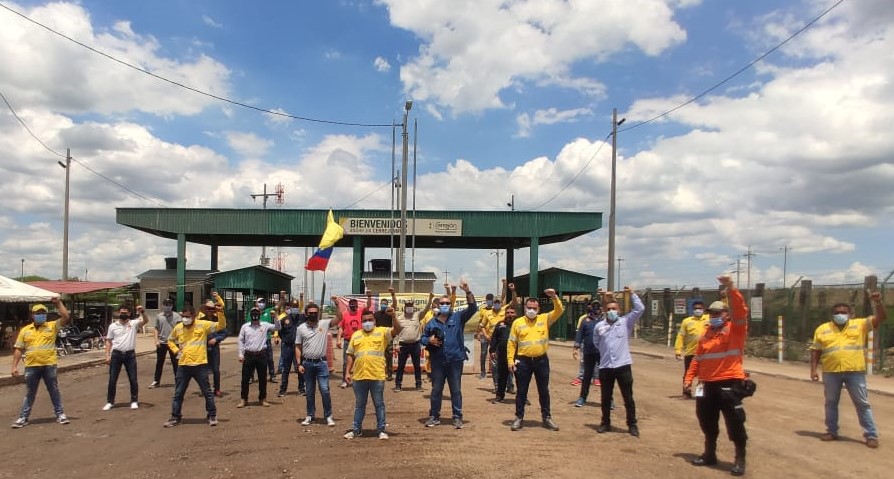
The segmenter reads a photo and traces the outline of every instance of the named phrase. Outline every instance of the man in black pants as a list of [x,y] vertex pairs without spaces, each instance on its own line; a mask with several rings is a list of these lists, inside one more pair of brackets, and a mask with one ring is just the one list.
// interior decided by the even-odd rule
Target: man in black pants
[[514,305],[509,305],[504,312],[504,320],[496,325],[492,334],[489,349],[491,359],[496,361],[497,375],[496,402],[501,402],[505,399],[505,395],[510,375],[507,358],[507,345],[512,322],[516,319],[517,311]]
[[166,356],[170,357],[174,375],[176,378],[178,363],[176,355],[169,349],[167,344],[168,338],[175,325],[181,321],[179,313],[173,311],[174,301],[170,298],[166,298],[163,303],[163,310],[155,317],[154,331],[156,350],[156,364],[153,382],[149,385],[149,389],[159,387]]
[[[409,357],[412,361],[415,379],[415,389],[421,392],[422,386],[420,352],[420,342],[422,331],[422,327],[420,322],[421,312],[415,310],[415,304],[412,298],[404,301],[403,312],[397,319],[401,326],[397,339],[399,344],[398,359],[394,391],[400,393],[406,364]],[[392,304],[397,305],[397,298],[392,290]]]
[[305,393],[305,386],[303,374],[297,374],[297,367],[299,363],[295,355],[295,349],[294,347],[297,327],[307,320],[301,312],[301,304],[303,301],[303,293],[302,300],[293,300],[286,311],[279,312],[279,316],[281,324],[281,328],[279,332],[279,338],[282,342],[279,369],[280,367],[281,379],[278,397],[284,397],[287,392],[291,373],[294,369],[298,377],[298,393],[301,394]]
[[601,305],[599,301],[593,301],[588,305],[587,314],[582,317],[578,327],[574,343],[573,354],[573,358],[578,359],[579,350],[583,350],[583,376],[580,391],[580,395],[575,405],[577,407],[583,407],[586,402],[594,372],[600,360],[600,354],[593,341],[593,332],[596,324],[601,318]]
[[259,388],[259,401],[261,406],[267,407],[271,406],[266,400],[266,377],[268,366],[267,362],[268,332],[274,330],[278,331],[282,325],[277,317],[273,324],[260,322],[261,312],[259,308],[255,307],[250,312],[250,322],[243,324],[240,330],[238,338],[238,352],[239,360],[242,364],[241,395],[241,400],[236,408],[245,407],[248,397],[249,382],[253,374],[257,373]]

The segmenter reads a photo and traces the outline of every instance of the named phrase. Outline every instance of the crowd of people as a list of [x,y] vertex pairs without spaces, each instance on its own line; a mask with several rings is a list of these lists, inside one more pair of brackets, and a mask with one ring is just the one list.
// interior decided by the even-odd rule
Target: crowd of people
[[[251,385],[256,382],[258,405],[267,408],[267,386],[281,378],[278,396],[286,395],[292,370],[298,371],[298,393],[306,396],[306,415],[301,424],[308,427],[317,421],[316,396],[319,390],[326,426],[335,426],[330,391],[329,355],[333,328],[340,330],[335,347],[343,350],[342,388],[352,387],[355,396],[354,419],[344,438],[360,437],[368,399],[372,397],[378,438],[388,439],[384,390],[393,373],[391,348],[397,341],[398,363],[394,377],[394,392],[402,392],[406,362],[412,361],[415,390],[423,390],[423,371],[429,376],[431,391],[426,427],[440,426],[444,387],[449,387],[452,427],[463,429],[462,372],[469,355],[464,339],[466,324],[478,313],[476,337],[481,342],[480,377],[485,379],[488,366],[493,377],[495,402],[503,402],[507,393],[515,393],[515,417],[509,428],[516,432],[523,428],[531,380],[536,383],[543,427],[557,432],[560,426],[552,419],[549,389],[549,329],[565,312],[563,301],[552,288],[543,291],[553,307],[544,313],[537,297],[526,298],[520,305],[513,284],[505,282],[500,298],[487,294],[481,308],[466,281],[458,285],[465,295],[466,308],[456,308],[456,288],[445,284],[445,294],[436,298],[432,293],[424,308],[418,312],[412,299],[399,303],[394,290],[376,308],[369,291],[364,306],[354,297],[343,307],[338,305],[333,319],[323,319],[320,306],[302,299],[287,301],[283,291],[275,307],[260,297],[250,311],[235,340],[242,369],[238,409],[248,405]],[[681,323],[675,345],[675,357],[683,362],[682,398],[695,400],[695,413],[704,437],[704,452],[691,462],[696,466],[716,465],[720,415],[724,418],[728,437],[736,447],[732,475],[744,475],[747,437],[743,399],[753,394],[755,389],[742,364],[749,314],[744,298],[728,276],[717,277],[723,300],[709,304],[693,301],[692,314]],[[601,415],[597,433],[612,432],[613,396],[616,382],[625,408],[627,433],[639,437],[633,389],[634,377],[629,339],[645,309],[639,296],[627,287],[622,296],[632,304],[626,312],[614,295],[597,294],[579,320],[572,354],[580,363],[578,408],[586,404],[591,384],[599,387]],[[227,338],[223,299],[214,292],[197,312],[190,304],[177,313],[168,299],[152,324],[156,345],[156,365],[150,389],[160,386],[165,364],[169,359],[175,379],[170,418],[162,425],[170,427],[181,425],[183,398],[191,380],[195,380],[205,401],[207,424],[218,425],[215,397],[220,397],[220,344]],[[842,303],[832,306],[832,318],[815,329],[809,376],[824,383],[826,433],[820,437],[825,442],[838,440],[838,403],[844,386],[856,408],[867,447],[878,448],[878,436],[867,394],[865,349],[867,334],[887,318],[879,292],[869,295],[876,313],[866,318],[855,318],[849,305]],[[46,385],[58,423],[68,424],[57,382],[56,334],[71,318],[61,299],[52,300],[59,318],[48,322],[48,307],[38,303],[31,308],[32,323],[22,328],[14,346],[12,376],[19,376],[18,366],[24,359],[26,395],[14,429],[28,425],[40,380]],[[105,351],[110,374],[104,412],[115,407],[117,380],[123,365],[130,385],[130,408],[139,409],[136,355],[136,332],[150,321],[143,308],[123,306],[106,334]],[[273,347],[281,345],[279,366],[275,368]],[[422,365],[422,350],[428,360]]]

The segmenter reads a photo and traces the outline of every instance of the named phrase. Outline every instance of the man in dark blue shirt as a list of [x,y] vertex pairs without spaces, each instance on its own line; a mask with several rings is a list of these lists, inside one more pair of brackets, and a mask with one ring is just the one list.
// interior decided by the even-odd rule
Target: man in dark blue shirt
[[583,375],[579,398],[575,404],[576,408],[584,406],[587,398],[592,380],[599,364],[600,354],[593,341],[593,333],[595,326],[600,319],[602,314],[601,305],[600,301],[593,301],[588,305],[587,314],[582,317],[578,327],[574,343],[573,352],[574,359],[578,359],[579,353],[582,349],[583,355]]
[[516,318],[517,312],[515,304],[510,304],[506,309],[504,319],[495,326],[491,338],[489,349],[492,360],[496,361],[497,375],[496,402],[503,402],[507,388],[507,384],[511,384],[511,378],[508,366],[507,351],[507,347],[511,326],[513,322]]
[[295,355],[295,343],[297,326],[306,321],[305,317],[301,312],[301,300],[292,300],[288,307],[285,311],[280,312],[280,318],[281,328],[279,332],[279,338],[281,341],[280,367],[281,379],[278,397],[282,397],[286,395],[288,389],[289,377],[292,371],[295,371],[298,376],[298,393],[302,395],[305,391],[304,376],[297,373],[298,361]]

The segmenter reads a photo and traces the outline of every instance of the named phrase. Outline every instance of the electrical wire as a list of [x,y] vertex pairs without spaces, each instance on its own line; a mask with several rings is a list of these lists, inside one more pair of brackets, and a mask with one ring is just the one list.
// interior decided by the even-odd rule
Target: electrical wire
[[397,180],[397,176],[384,183],[376,189],[371,191],[362,197],[352,203],[342,207],[337,209],[349,209],[370,196],[375,193],[381,190],[385,187],[390,185]]
[[66,158],[66,155],[60,153],[54,150],[47,145],[37,136],[17,113],[4,94],[0,90],[0,96],[6,105],[9,110],[16,119],[24,128],[34,140],[35,140],[49,152],[53,154],[62,158]]
[[753,60],[712,86],[684,102],[649,119],[634,124],[625,128],[617,130],[620,132],[626,132],[648,124],[664,117],[702,98],[750,68],[757,63],[781,48],[793,39],[808,29],[838,6],[842,4],[845,0],[841,0],[826,9],[788,37]]
[[139,72],[187,90],[222,102],[268,114],[297,120],[325,124],[362,127],[392,127],[392,123],[384,124],[352,122],[329,120],[293,115],[285,112],[267,109],[251,105],[208,92],[199,89],[167,78],[115,57],[68,36],[21,13],[1,3],[0,7],[54,34],[106,58]]
[[572,185],[577,179],[588,167],[596,157],[605,145],[609,137],[612,137],[610,132],[602,141],[596,150],[590,158],[584,165],[571,179],[570,181],[561,188],[552,196],[543,202],[534,207],[530,208],[530,212],[536,210],[551,202]]

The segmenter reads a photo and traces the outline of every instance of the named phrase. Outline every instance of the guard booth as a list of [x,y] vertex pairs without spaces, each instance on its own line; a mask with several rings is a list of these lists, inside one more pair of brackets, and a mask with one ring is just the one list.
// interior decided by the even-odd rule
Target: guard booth
[[[278,299],[280,291],[291,292],[291,282],[295,277],[276,270],[258,265],[211,274],[210,278],[213,284],[213,289],[219,293],[225,302],[224,311],[227,318],[227,329],[230,334],[236,335],[247,317],[248,311],[254,306],[256,299],[262,297],[267,299],[269,305],[273,306]],[[210,290],[205,296],[210,298]]]
[[550,338],[560,340],[573,340],[576,332],[578,318],[586,313],[587,305],[598,289],[599,283],[603,278],[558,268],[548,268],[537,273],[537,283],[541,289],[532,295],[527,286],[530,284],[529,275],[518,276],[514,278],[520,302],[527,296],[537,297],[540,302],[541,313],[552,311],[552,302],[543,294],[543,290],[551,288],[555,289],[565,308],[563,315],[550,329]]

